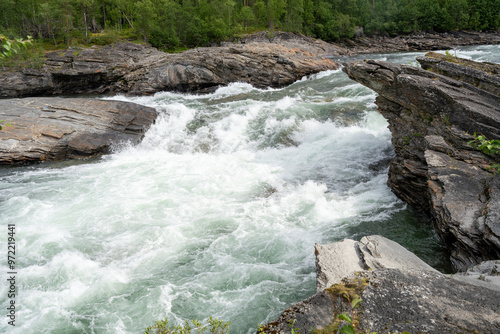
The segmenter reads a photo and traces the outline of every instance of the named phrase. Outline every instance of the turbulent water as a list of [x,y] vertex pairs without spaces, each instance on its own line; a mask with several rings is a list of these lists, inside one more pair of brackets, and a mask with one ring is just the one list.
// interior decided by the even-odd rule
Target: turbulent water
[[[378,233],[400,242],[432,265],[442,270],[448,270],[447,253],[435,236],[426,218],[415,214],[393,195],[386,185],[388,162],[394,155],[386,120],[375,110],[375,93],[350,80],[340,70],[320,73],[282,89],[258,90],[247,84],[237,83],[202,96],[158,92],[154,97],[114,98],[156,107],[162,114],[140,145],[133,147],[122,145],[105,158],[84,162],[48,163],[30,167],[0,169],[0,194],[1,248],[7,253],[7,224],[16,224],[16,327],[7,325],[8,286],[0,285],[0,298],[3,311],[0,332],[20,333],[139,333],[156,320],[167,318],[173,324],[189,319],[206,320],[209,315],[232,323],[231,333],[253,333],[259,323],[272,320],[291,304],[315,293],[314,244]],[[499,47],[484,46],[464,49],[458,55],[489,61],[498,61]],[[376,55],[380,59],[410,63],[418,53]],[[8,279],[5,256],[1,263],[3,282]]]

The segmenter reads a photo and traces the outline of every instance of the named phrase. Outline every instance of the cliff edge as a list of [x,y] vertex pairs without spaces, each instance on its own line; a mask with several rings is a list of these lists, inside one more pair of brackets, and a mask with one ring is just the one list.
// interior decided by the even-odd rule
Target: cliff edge
[[372,60],[350,62],[345,64],[344,70],[350,78],[376,91],[379,95],[375,101],[382,115],[388,120],[396,156],[390,165],[388,184],[396,195],[414,207],[432,215],[436,232],[450,250],[454,270],[463,271],[485,260],[500,259],[500,177],[491,166],[498,162],[497,157],[483,154],[469,145],[474,133],[481,133],[489,139],[500,139],[500,66],[496,64],[480,64],[448,55],[429,53],[424,57],[417,58],[423,68]]

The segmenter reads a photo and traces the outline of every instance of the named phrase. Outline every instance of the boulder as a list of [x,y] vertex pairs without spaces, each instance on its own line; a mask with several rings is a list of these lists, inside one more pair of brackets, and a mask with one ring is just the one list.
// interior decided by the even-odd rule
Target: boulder
[[[444,275],[431,268],[399,244],[379,236],[370,236],[362,239],[358,244],[350,239],[316,248],[317,263],[322,261],[323,267],[317,267],[317,280],[331,274],[322,272],[323,268],[337,268],[334,276],[342,279],[333,279],[325,283],[325,289],[319,291],[313,296],[288,308],[275,320],[262,326],[264,333],[291,333],[292,327],[296,332],[308,333],[314,330],[325,330],[325,333],[335,333],[347,323],[341,321],[338,316],[342,313],[352,315],[348,299],[361,298],[360,306],[356,310],[354,316],[358,331],[363,333],[367,332],[390,333],[407,331],[411,333],[496,333],[500,331],[500,286],[497,282],[499,261],[492,261],[483,263],[466,274],[456,275]],[[371,262],[375,257],[378,268],[351,272],[361,260],[361,267],[367,267],[364,257]],[[361,255],[357,248],[371,249],[362,258],[356,259],[353,254]],[[341,263],[351,258],[353,262],[351,266],[346,266]],[[475,277],[479,272],[481,276]]]
[[388,268],[403,269],[421,269],[429,271],[436,271],[412,253],[394,241],[378,235],[363,237],[359,242],[348,239],[326,245],[315,244],[317,283],[317,290],[321,291],[333,284],[340,282],[340,280],[348,275],[358,271]]
[[[472,61],[459,60],[451,56],[440,56],[430,53],[418,60],[430,71],[415,67],[371,60],[350,62],[345,64],[344,70],[351,78],[376,91],[379,95],[375,101],[382,115],[388,120],[396,156],[390,165],[388,184],[396,195],[417,209],[429,213],[432,217],[437,234],[450,250],[452,265],[456,271],[465,271],[470,267],[487,260],[500,259],[500,178],[490,167],[496,163],[495,158],[479,152],[467,143],[473,139],[472,133],[481,133],[490,139],[500,139],[500,110],[497,74],[500,66],[495,64],[476,65]],[[452,68],[454,74],[447,77]]]
[[0,134],[0,165],[31,163],[45,161],[86,158],[109,152],[113,146],[123,143],[137,144],[143,137],[146,131],[155,120],[157,113],[155,109],[131,103],[80,98],[24,98],[0,100],[0,119],[6,121],[11,126],[4,126]]

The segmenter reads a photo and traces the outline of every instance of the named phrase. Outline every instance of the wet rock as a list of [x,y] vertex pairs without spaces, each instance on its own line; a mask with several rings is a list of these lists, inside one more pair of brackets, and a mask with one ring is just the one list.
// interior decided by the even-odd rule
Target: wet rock
[[[388,184],[396,195],[414,207],[431,214],[437,233],[452,253],[451,260],[455,270],[462,271],[485,260],[500,259],[500,211],[499,176],[488,167],[496,162],[493,157],[482,154],[467,144],[475,132],[484,134],[489,139],[500,138],[500,108],[498,91],[499,87],[494,74],[500,70],[500,66],[495,64],[484,64],[478,65],[473,62],[438,56],[431,53],[418,60],[433,72],[410,66],[393,64],[381,61],[370,60],[347,63],[344,70],[351,78],[376,91],[379,95],[376,100],[379,110],[389,122],[396,158],[391,162]],[[442,75],[451,73],[452,78]]]
[[113,146],[125,143],[137,144],[143,137],[146,131],[155,120],[157,113],[155,109],[138,105],[133,103],[92,99],[74,98],[69,99],[55,98],[25,98],[0,100],[0,119],[5,120],[11,126],[4,126],[0,134],[0,165],[31,163],[45,161],[86,158],[109,152]]

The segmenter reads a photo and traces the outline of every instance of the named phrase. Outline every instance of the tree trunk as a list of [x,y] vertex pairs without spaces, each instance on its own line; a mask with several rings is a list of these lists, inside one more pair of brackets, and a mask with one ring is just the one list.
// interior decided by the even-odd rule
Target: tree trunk
[[84,19],[85,31],[85,42],[88,43],[88,34],[87,17],[87,11],[85,6],[83,6]]
[[105,4],[104,0],[102,1],[103,15],[103,29],[106,29],[106,17]]

